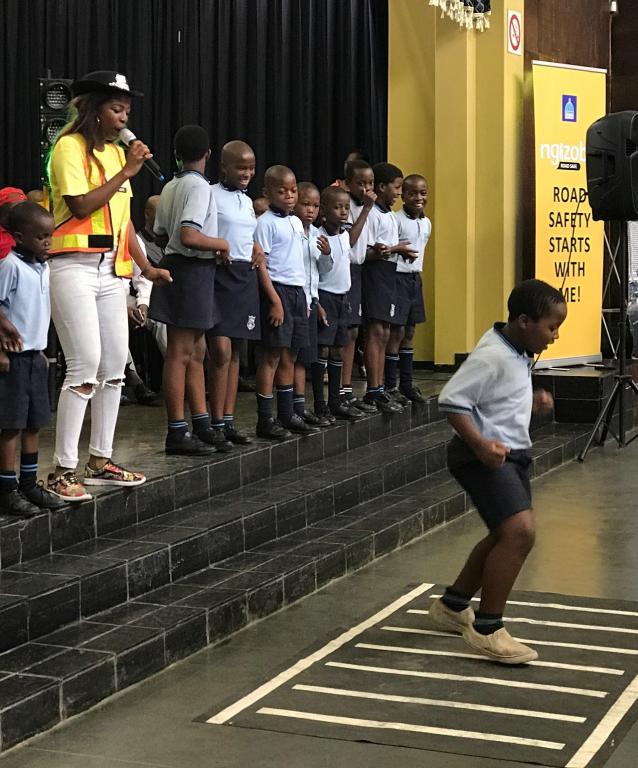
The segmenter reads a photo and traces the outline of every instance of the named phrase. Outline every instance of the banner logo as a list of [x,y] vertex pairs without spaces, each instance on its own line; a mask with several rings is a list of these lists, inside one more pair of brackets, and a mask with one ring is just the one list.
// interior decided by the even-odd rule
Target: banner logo
[[562,94],[562,122],[577,122],[577,97],[574,95]]

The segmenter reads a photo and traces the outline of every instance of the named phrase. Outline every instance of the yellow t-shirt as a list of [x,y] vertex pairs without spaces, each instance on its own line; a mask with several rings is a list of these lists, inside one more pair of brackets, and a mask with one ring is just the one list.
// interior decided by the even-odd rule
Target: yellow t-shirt
[[[51,154],[50,169],[50,177],[53,199],[53,213],[56,227],[73,217],[64,199],[64,195],[73,196],[82,195],[100,186],[118,173],[125,164],[125,157],[122,147],[112,143],[107,143],[102,151],[94,151],[95,156],[99,159],[104,169],[105,179],[101,178],[100,170],[93,161],[89,164],[91,177],[87,178],[86,168],[87,158],[85,139],[78,133],[64,135],[56,143]],[[132,193],[130,182],[127,180],[112,197],[109,203],[114,236],[116,242],[119,232],[124,231],[130,219],[130,200]]]

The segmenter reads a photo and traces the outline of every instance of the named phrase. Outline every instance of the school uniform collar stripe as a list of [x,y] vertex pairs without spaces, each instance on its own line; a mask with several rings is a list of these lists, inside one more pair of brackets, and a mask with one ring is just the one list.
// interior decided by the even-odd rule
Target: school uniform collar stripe
[[180,171],[175,173],[175,178],[181,178],[187,176],[185,175],[193,174],[202,178],[208,183],[208,179],[202,174],[198,171],[191,169]]
[[377,209],[378,210],[382,213],[386,214],[391,213],[391,209],[387,209],[382,207],[379,203],[375,202],[374,204]]
[[503,322],[498,322],[494,324],[494,329],[500,339],[520,356],[524,356],[528,358],[533,356],[528,353],[523,346],[516,344],[504,334],[503,330],[507,324]]
[[241,189],[233,186],[229,186],[224,183],[225,182],[220,182],[220,187],[221,185],[222,189],[228,192],[237,192],[243,194],[247,194],[247,190],[245,189]]
[[420,216],[415,216],[410,213],[404,206],[402,210],[409,219],[414,220],[419,220],[425,218],[425,215],[423,211],[421,212]]
[[292,214],[284,212],[277,208],[272,205],[269,205],[269,209],[274,215],[279,217],[280,218],[286,218]]

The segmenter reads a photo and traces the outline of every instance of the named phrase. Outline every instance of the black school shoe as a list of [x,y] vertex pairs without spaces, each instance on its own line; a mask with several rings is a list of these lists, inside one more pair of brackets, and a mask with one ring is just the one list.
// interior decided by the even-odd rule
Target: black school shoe
[[303,419],[308,425],[323,428],[331,426],[332,422],[324,416],[319,415],[307,410],[304,410]]
[[329,406],[331,414],[338,420],[357,421],[364,417],[364,413],[355,407],[343,402]]
[[370,405],[356,397],[353,393],[348,395],[344,396],[344,402],[348,405],[353,407],[365,414],[372,414],[377,412],[376,406]]
[[224,430],[226,438],[229,442],[235,445],[247,445],[253,442],[251,437],[242,432],[238,430],[233,426],[231,427],[225,426]]
[[281,424],[283,427],[291,432],[298,434],[305,435],[316,433],[320,431],[319,426],[312,426],[304,421],[304,419],[294,412],[287,421],[281,420]]
[[411,385],[407,386],[401,386],[400,389],[401,393],[412,402],[419,403],[425,403],[426,399],[423,395],[418,387]]
[[209,456],[217,452],[214,446],[203,442],[195,435],[190,432],[186,431],[178,437],[167,436],[165,447],[165,454],[170,455],[201,456]]
[[398,403],[402,407],[409,405],[411,401],[410,401],[408,397],[403,394],[397,387],[393,387],[384,391],[390,396],[394,402]]
[[261,438],[282,441],[288,439],[293,435],[290,432],[272,418],[267,418],[269,419],[258,420],[256,431],[257,436]]
[[396,403],[385,393],[382,393],[373,398],[367,394],[364,397],[363,402],[375,406],[377,410],[383,413],[394,414],[402,412],[403,408]]
[[214,447],[216,451],[224,453],[231,451],[233,447],[232,443],[228,440],[225,429],[224,427],[220,427],[208,426],[208,427],[198,430],[195,434],[200,441]]
[[66,506],[66,502],[58,496],[46,489],[42,481],[40,481],[35,485],[28,488],[21,488],[19,489],[22,496],[41,510],[46,510],[59,509]]
[[327,405],[321,406],[315,406],[315,416],[320,419],[326,420],[330,426],[335,424],[336,418],[332,414],[329,409]]
[[0,493],[0,514],[30,518],[35,516],[41,513],[41,509],[30,501],[16,488],[8,492]]

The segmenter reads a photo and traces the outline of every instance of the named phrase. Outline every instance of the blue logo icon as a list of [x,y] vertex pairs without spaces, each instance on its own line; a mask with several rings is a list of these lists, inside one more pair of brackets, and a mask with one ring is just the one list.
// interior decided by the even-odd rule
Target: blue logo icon
[[562,95],[562,121],[569,122],[577,122],[577,97],[574,95]]

